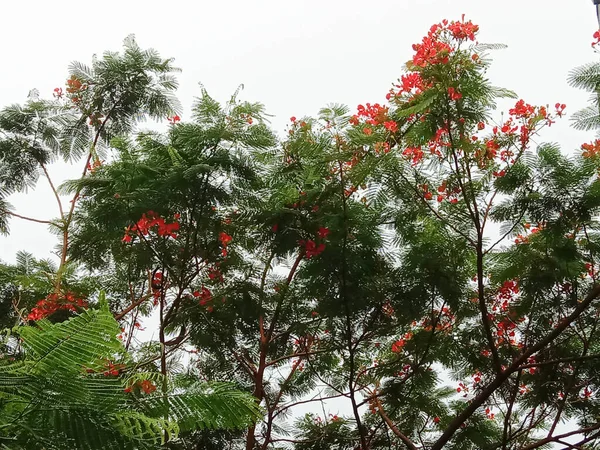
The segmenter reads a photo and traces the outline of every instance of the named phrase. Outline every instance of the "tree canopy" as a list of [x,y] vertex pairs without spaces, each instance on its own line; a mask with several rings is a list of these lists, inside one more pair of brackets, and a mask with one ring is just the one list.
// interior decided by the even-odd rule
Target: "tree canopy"
[[[241,100],[239,91],[222,105],[202,89],[187,120],[174,94],[177,84],[174,63],[126,38],[122,52],[108,52],[88,65],[72,63],[65,87],[57,87],[48,101],[34,91],[25,103],[0,110],[0,231],[7,233],[15,220],[32,220],[47,225],[59,238],[58,261],[19,252],[15,264],[0,264],[0,320],[5,329],[0,358],[0,444],[6,448],[337,449],[536,449],[554,444],[592,450],[600,444],[599,298],[600,204],[600,140],[593,138],[574,153],[542,141],[544,130],[565,115],[565,104],[535,106],[488,81],[489,53],[503,46],[478,43],[479,26],[463,20],[435,23],[418,44],[403,73],[380,103],[366,103],[353,110],[343,105],[329,104],[314,117],[292,117],[282,137],[271,129],[263,105]],[[9,196],[37,184],[43,175],[57,200],[57,216],[48,220],[22,216],[9,203]],[[593,94],[589,107],[572,115],[576,129],[598,130],[599,65],[594,63],[573,70],[568,82]],[[58,186],[53,183],[48,165],[59,159],[83,166],[79,176]],[[166,132],[138,130],[138,124],[146,118],[169,121]],[[501,117],[496,102],[509,99],[514,105]],[[154,328],[152,338],[138,339],[143,326]]]

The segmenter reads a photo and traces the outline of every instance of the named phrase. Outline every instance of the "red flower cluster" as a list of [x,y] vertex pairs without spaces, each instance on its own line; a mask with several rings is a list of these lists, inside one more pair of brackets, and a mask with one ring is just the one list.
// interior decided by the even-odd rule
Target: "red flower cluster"
[[422,67],[426,67],[432,65],[443,64],[447,64],[449,60],[449,56],[452,51],[450,45],[445,42],[438,40],[439,35],[437,31],[436,25],[434,25],[427,36],[425,36],[420,44],[413,44],[413,49],[416,53],[413,57],[412,62],[415,66]]
[[464,392],[463,397],[467,397],[468,395],[469,389],[464,383],[460,382],[459,381],[459,385],[457,389],[455,390],[459,393]]
[[[325,249],[325,244],[322,242],[317,244],[314,240],[299,240],[299,245],[304,248],[304,254],[307,259],[309,259],[322,253]],[[318,239],[325,240],[331,231],[325,227],[320,227],[317,233]]]
[[324,239],[326,239],[330,232],[330,231],[328,228],[324,227],[320,227],[317,234],[318,234],[319,238]]
[[232,237],[226,233],[224,232],[220,232],[219,235],[219,240],[224,248],[226,248],[228,244],[232,241]]
[[[66,81],[67,86],[66,91],[69,97],[74,104],[80,103],[81,98],[81,94],[87,89],[87,85],[84,84],[78,79],[74,75],[69,79]],[[57,92],[55,88],[55,93],[61,93],[62,95],[62,90],[58,91]]]
[[78,308],[88,308],[88,303],[84,300],[76,296],[72,292],[68,292],[63,295],[54,293],[49,295],[44,299],[38,301],[27,317],[27,319],[36,321],[47,317],[59,310],[66,310],[74,312],[78,312]]
[[389,101],[392,96],[400,96],[403,94],[407,94],[412,97],[421,93],[426,87],[423,81],[419,72],[413,72],[406,74],[402,75],[400,81],[402,83],[394,86],[399,89],[395,94],[392,90],[389,92],[386,97]]
[[158,271],[156,271],[153,276],[151,284],[152,292],[154,300],[154,306],[156,306],[161,295],[161,293],[163,285],[163,276],[162,272]]
[[302,240],[298,242],[304,249],[305,255],[307,259],[309,259],[322,253],[325,249],[325,244],[321,243],[317,245],[314,240]]
[[462,98],[462,94],[459,92],[453,87],[449,87],[447,91],[450,98],[450,99],[454,101],[459,100]]
[[520,291],[519,286],[517,280],[507,280],[502,284],[498,290],[496,295],[493,301],[492,308],[492,312],[506,311],[509,309],[510,303]]
[[135,387],[137,387],[146,394],[150,394],[156,391],[156,386],[149,380],[142,380],[144,381],[139,381],[124,389],[125,392],[128,393],[132,392]]
[[110,361],[105,362],[105,369],[103,373],[104,376],[117,376],[120,374],[121,370],[125,368],[125,364],[114,364]]
[[519,293],[519,286],[517,280],[508,280],[503,283],[498,292],[498,298],[502,300],[507,300],[512,299],[514,295]]
[[[449,139],[448,126],[447,124],[442,127],[438,128],[435,135],[427,144],[430,154],[435,155],[439,158],[443,158],[443,153],[439,150],[450,146]],[[415,166],[422,160],[425,154],[421,147],[412,147],[408,146],[403,152],[403,155],[412,159],[412,165]],[[453,91],[455,95],[457,93]]]
[[384,122],[384,126],[386,129],[392,133],[396,133],[398,130],[398,126],[396,122],[392,120],[390,121],[388,121]]
[[195,291],[193,292],[193,296],[200,299],[199,303],[201,306],[205,306],[213,300],[212,294],[210,290],[202,285],[202,287],[200,291]]
[[[525,234],[518,234],[515,239],[515,244],[525,244],[529,242],[529,236],[539,232],[543,228],[543,224],[537,223],[537,227],[531,228],[531,226],[528,222],[524,225],[525,231],[526,229]],[[530,235],[528,236],[526,231],[530,231]]]
[[412,63],[416,66],[421,67],[425,67],[438,64],[446,64],[453,49],[447,42],[451,39],[458,41],[470,40],[475,41],[475,35],[479,30],[479,26],[472,23],[472,21],[464,22],[464,14],[461,22],[444,20],[440,23],[433,25],[420,44],[414,44],[413,49],[416,53],[413,57]]
[[[433,310],[434,316],[437,316],[433,321],[431,317],[426,317],[421,320],[420,324],[423,328],[423,330],[428,332],[433,330],[434,328],[433,324],[435,323],[435,330],[448,333],[452,330],[455,319],[455,316],[448,307],[444,307],[440,310],[435,309]],[[413,326],[417,326],[417,322],[413,322]]]
[[461,22],[452,21],[447,27],[454,39],[459,40],[467,40],[475,41],[475,35],[479,30],[479,26],[472,23],[472,21],[464,22],[464,14]]
[[421,161],[424,155],[424,153],[421,147],[407,147],[403,152],[402,154],[412,160],[412,165],[415,166]]
[[78,79],[73,75],[70,79],[67,80],[66,85],[67,83],[67,87],[66,89],[67,93],[72,94],[78,93],[79,91],[84,90],[88,87],[85,85]]
[[410,332],[406,332],[403,337],[394,342],[391,347],[391,351],[394,353],[398,353],[402,352],[403,348],[406,344],[406,342],[412,338],[414,333]]
[[99,160],[100,159],[95,159],[93,163],[88,163],[86,168],[90,173],[94,173],[96,170],[102,166],[103,161]]
[[171,125],[173,125],[177,123],[181,120],[179,116],[177,115],[175,115],[171,117],[167,117],[167,119]]
[[536,111],[535,107],[531,105],[526,103],[521,98],[516,104],[514,108],[509,109],[509,114],[514,116],[517,118],[522,118],[526,119],[530,118],[534,115]]
[[214,266],[209,268],[208,271],[208,276],[210,280],[217,281],[222,283],[224,280],[223,276],[219,268],[218,269],[219,264],[218,262],[214,264],[216,265]]
[[152,211],[149,212],[142,215],[142,217],[135,225],[127,227],[125,234],[122,241],[128,243],[132,242],[133,237],[132,233],[145,236],[148,235],[152,228],[157,227],[156,232],[158,236],[177,238],[176,232],[179,230],[180,226],[178,222],[179,216],[177,213],[174,217],[174,222],[170,223],[166,223],[166,221],[158,215]]
[[593,142],[589,143],[585,143],[581,145],[581,149],[583,150],[582,155],[585,158],[590,158],[596,156],[600,153],[600,140],[598,139],[597,139]]
[[[377,103],[373,105],[367,102],[366,106],[362,105],[358,105],[357,110],[357,114],[352,116],[349,123],[355,126],[359,124],[359,118],[366,118],[365,123],[367,125],[373,126],[384,125],[387,130],[391,132],[397,132],[398,127],[395,121],[391,120],[388,116],[388,108]],[[364,127],[363,132],[368,135],[371,135],[373,131],[371,127]]]
[[104,115],[99,112],[96,112],[89,115],[89,122],[88,122],[90,126],[98,126],[102,125],[103,121],[102,120],[104,116]]

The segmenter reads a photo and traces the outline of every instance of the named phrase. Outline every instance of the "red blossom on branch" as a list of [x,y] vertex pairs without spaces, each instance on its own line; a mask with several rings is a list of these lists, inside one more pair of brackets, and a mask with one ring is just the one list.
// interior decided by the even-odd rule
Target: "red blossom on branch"
[[590,143],[585,143],[581,145],[581,149],[583,150],[582,155],[585,158],[590,158],[595,156],[599,154],[600,152],[600,140],[596,138],[596,140]]
[[73,312],[77,312],[81,309],[87,309],[89,305],[85,300],[70,292],[63,294],[50,294],[44,299],[38,301],[27,317],[27,319],[36,321],[47,317],[60,310],[65,310]]
[[174,217],[174,222],[168,223],[161,217],[152,211],[148,211],[146,214],[145,212],[135,225],[127,227],[124,237],[122,239],[123,242],[128,243],[132,242],[134,234],[145,236],[155,229],[158,236],[165,237],[177,238],[177,232],[180,228],[179,222],[176,221],[180,218],[177,213]]

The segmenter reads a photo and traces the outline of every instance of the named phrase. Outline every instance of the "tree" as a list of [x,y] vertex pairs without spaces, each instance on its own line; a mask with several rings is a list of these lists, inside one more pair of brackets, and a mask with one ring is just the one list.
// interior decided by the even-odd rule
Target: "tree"
[[[113,149],[114,159],[90,167],[81,178],[65,183],[59,191],[74,194],[73,210],[62,218],[63,250],[59,267],[34,295],[48,296],[29,312],[27,331],[47,328],[46,315],[58,329],[106,308],[95,301],[101,288],[106,291],[108,308],[121,327],[124,359],[157,376],[156,402],[201,381],[230,382],[253,397],[252,406],[262,408],[262,420],[251,423],[249,413],[230,425],[246,425],[245,431],[203,432],[191,426],[174,438],[166,425],[180,405],[142,411],[152,419],[162,418],[161,439],[167,448],[324,449],[532,449],[576,439],[578,448],[594,448],[600,437],[597,361],[600,355],[596,337],[598,322],[598,214],[600,206],[600,141],[583,144],[579,154],[566,157],[556,144],[536,143],[543,130],[565,114],[566,105],[533,106],[506,89],[492,86],[484,74],[491,63],[486,52],[503,47],[475,42],[480,27],[465,19],[436,23],[419,44],[384,103],[359,105],[354,115],[343,105],[328,105],[317,117],[291,118],[284,139],[275,139],[261,104],[239,101],[239,91],[223,106],[202,90],[188,122],[170,112],[168,132],[133,132],[132,123],[151,106],[148,83],[133,93],[118,95],[121,115],[103,109],[106,95],[92,95],[79,135],[87,135],[92,162],[97,141]],[[69,94],[83,99],[104,65],[91,71],[76,67]],[[142,317],[150,315],[156,319],[158,340],[142,343],[134,338]],[[596,92],[595,65],[573,71],[571,83]],[[595,128],[598,105],[573,116],[580,128]],[[6,266],[0,271],[6,292],[15,292],[18,268]],[[33,174],[12,146],[4,147],[12,169]],[[515,101],[506,118],[498,119],[496,102],[500,99]],[[294,412],[312,404],[323,412],[294,418]],[[150,64],[150,71],[171,71],[165,61]],[[63,123],[54,134],[73,137]],[[121,59],[106,54],[106,68]],[[20,311],[14,297],[4,307]],[[6,182],[5,193],[23,188]],[[170,100],[155,111],[165,116]],[[569,421],[569,431],[560,431],[559,423]],[[26,131],[18,142],[33,142]],[[139,79],[127,75],[116,84]],[[126,92],[117,87],[98,92]],[[332,411],[332,400],[344,406]]]

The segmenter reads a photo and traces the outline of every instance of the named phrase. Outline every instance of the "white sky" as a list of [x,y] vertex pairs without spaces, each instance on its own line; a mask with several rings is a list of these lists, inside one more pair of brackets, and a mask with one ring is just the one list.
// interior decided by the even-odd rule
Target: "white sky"
[[[489,75],[494,84],[514,90],[531,104],[566,103],[569,114],[586,105],[587,95],[567,86],[566,79],[569,70],[597,58],[590,46],[597,23],[594,8],[590,0],[416,0],[410,1],[394,0],[306,0],[293,2],[280,0],[222,1],[109,0],[89,2],[27,0],[11,1],[4,0],[0,15],[0,54],[3,64],[0,87],[0,106],[24,101],[30,88],[38,88],[43,96],[50,97],[54,87],[64,86],[69,61],[89,62],[93,53],[120,49],[123,38],[133,32],[142,48],[154,47],[165,57],[174,57],[181,68],[179,96],[187,113],[201,81],[215,99],[226,100],[241,83],[245,84],[242,99],[262,102],[273,116],[272,124],[280,133],[292,116],[312,115],[329,102],[345,103],[354,108],[358,103],[383,102],[390,85],[401,75],[403,65],[412,55],[411,44],[418,42],[432,24],[444,18],[458,20],[463,13],[481,27],[480,42],[508,44],[508,49],[493,53],[494,63]],[[43,226],[15,219],[11,223],[11,238],[0,237],[0,260],[11,262],[17,250],[26,250],[40,257],[48,257],[57,240]],[[11,200],[18,213],[44,219],[56,217],[56,204],[42,177],[38,189],[26,195],[14,195]],[[594,136],[575,132],[564,119],[547,131],[543,140],[560,142],[565,150],[572,150]],[[57,182],[77,176],[81,168],[56,164],[50,169]]]
[[[3,1],[0,19],[0,54],[3,64],[0,87],[0,106],[24,101],[29,90],[37,87],[43,96],[51,96],[54,87],[63,86],[70,60],[89,62],[92,54],[121,48],[123,38],[134,32],[141,47],[155,47],[164,57],[174,57],[181,68],[179,96],[188,112],[193,98],[199,94],[198,82],[202,82],[213,96],[222,101],[227,99],[239,84],[244,84],[243,99],[262,102],[273,116],[273,127],[280,133],[291,116],[316,114],[319,108],[331,102],[345,103],[353,108],[359,103],[383,101],[390,84],[401,75],[403,65],[412,55],[412,43],[418,42],[432,24],[444,18],[460,19],[462,13],[481,26],[480,42],[508,44],[508,49],[496,52],[489,76],[495,84],[514,90],[529,103],[554,105],[557,101],[568,104],[567,112],[572,112],[585,105],[587,95],[567,86],[566,77],[569,70],[596,57],[589,45],[597,25],[593,4],[587,0],[453,0],[375,1],[339,0],[308,0],[293,2],[277,0],[181,1],[132,0],[89,2],[22,0],[16,2]],[[55,244],[54,236],[47,234],[45,226],[13,219],[11,239],[0,237],[0,260],[13,261],[16,250],[27,250],[38,256],[48,256]],[[56,217],[56,205],[43,177],[35,192],[10,198],[18,213],[46,219]],[[558,141],[568,150],[592,137],[571,130],[564,119],[544,136],[545,140]],[[81,169],[56,165],[50,168],[55,181],[76,177]]]

